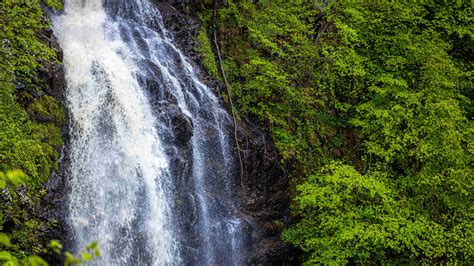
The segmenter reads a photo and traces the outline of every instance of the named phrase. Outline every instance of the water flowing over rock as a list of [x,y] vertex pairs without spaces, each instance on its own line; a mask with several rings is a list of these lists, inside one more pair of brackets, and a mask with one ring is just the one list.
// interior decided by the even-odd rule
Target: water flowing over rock
[[[99,241],[103,255],[95,263],[101,265],[223,265],[270,264],[281,261],[285,249],[271,223],[283,217],[287,209],[287,196],[284,192],[287,180],[279,167],[275,151],[259,131],[242,122],[239,128],[239,140],[247,145],[242,151],[244,158],[245,186],[241,186],[239,165],[236,161],[232,120],[215,94],[221,85],[199,70],[199,56],[195,52],[197,43],[193,37],[199,25],[196,19],[182,14],[167,3],[151,3],[147,0],[66,0],[64,11],[53,16],[54,32],[62,49],[66,81],[64,100],[68,110],[69,127],[66,133],[60,170],[54,172],[47,185],[49,203],[56,211],[50,215],[64,223],[58,233],[73,251],[78,252],[91,241]],[[164,12],[163,17],[155,4]]]
[[160,14],[148,1],[70,1],[65,2],[64,13],[54,18],[55,32],[63,49],[67,86],[66,99],[71,118],[69,158],[70,191],[68,197],[68,222],[72,230],[73,245],[76,252],[94,239],[100,242],[103,255],[97,263],[106,265],[115,264],[239,264],[245,237],[242,229],[247,222],[237,217],[232,183],[235,170],[234,160],[228,138],[231,122],[229,116],[219,105],[219,101],[209,88],[200,81],[186,58],[174,45],[172,36],[164,28]]

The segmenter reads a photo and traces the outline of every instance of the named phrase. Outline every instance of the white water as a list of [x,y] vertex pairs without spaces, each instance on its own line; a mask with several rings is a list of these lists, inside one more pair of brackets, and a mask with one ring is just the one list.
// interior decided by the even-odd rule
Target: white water
[[[240,252],[243,244],[240,219],[236,218],[232,192],[233,159],[227,133],[230,122],[228,115],[219,105],[218,100],[207,86],[200,82],[192,66],[175,46],[171,34],[165,30],[160,13],[146,0],[122,0],[101,2],[97,0],[66,0],[64,13],[54,19],[55,33],[63,50],[67,84],[67,100],[71,118],[70,174],[69,217],[76,252],[92,241],[100,242],[102,257],[96,263],[104,265],[223,264],[241,264]],[[189,141],[189,164],[182,158],[173,169],[170,164],[179,152],[181,157],[186,156],[186,150],[176,144],[178,137],[171,127],[172,120],[166,112],[166,108],[174,104],[179,107],[180,112],[192,121],[192,137]],[[153,104],[151,98],[160,105]]]

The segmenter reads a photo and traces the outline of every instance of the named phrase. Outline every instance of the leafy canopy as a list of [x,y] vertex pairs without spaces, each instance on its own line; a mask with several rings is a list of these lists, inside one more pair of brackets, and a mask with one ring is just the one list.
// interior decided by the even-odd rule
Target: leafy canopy
[[234,90],[239,111],[267,128],[271,133],[284,162],[291,166],[288,171],[298,184],[293,206],[296,223],[283,232],[282,238],[305,251],[304,261],[309,264],[350,263],[472,262],[474,258],[473,203],[473,142],[472,103],[473,7],[471,1],[436,1],[405,4],[391,2],[309,1],[279,1],[261,0],[254,3],[243,1],[231,1],[219,10],[218,24],[224,64]]

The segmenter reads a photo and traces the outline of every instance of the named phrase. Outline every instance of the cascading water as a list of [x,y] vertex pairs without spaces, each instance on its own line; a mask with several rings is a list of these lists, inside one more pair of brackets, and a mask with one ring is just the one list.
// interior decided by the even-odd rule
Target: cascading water
[[70,174],[69,216],[76,252],[92,241],[100,242],[102,255],[96,263],[106,265],[216,264],[229,265],[242,264],[242,253],[244,242],[241,220],[236,217],[232,188],[235,166],[228,134],[231,123],[228,115],[219,105],[218,100],[209,88],[200,82],[192,66],[181,52],[174,46],[172,36],[165,30],[159,11],[147,0],[66,0],[64,13],[54,18],[55,33],[63,50],[67,84],[67,102],[71,116],[70,129],[71,141],[69,170]]

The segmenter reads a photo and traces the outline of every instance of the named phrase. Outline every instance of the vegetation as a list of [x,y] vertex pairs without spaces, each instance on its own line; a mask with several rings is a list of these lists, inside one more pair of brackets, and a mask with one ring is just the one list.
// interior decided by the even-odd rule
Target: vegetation
[[[200,47],[199,52],[201,55],[201,61],[205,68],[211,76],[215,78],[219,78],[219,72],[212,48],[212,43],[210,39],[207,34],[206,29],[206,28],[210,27],[207,25],[203,25],[199,30],[197,38],[200,44]],[[207,19],[201,18],[202,21],[206,21],[210,19],[209,18]],[[209,15],[211,14],[206,14]]]
[[[197,37],[201,45],[203,64],[212,76],[219,77],[219,65],[216,60],[212,29],[215,24],[224,67],[238,111],[268,130],[296,187],[292,208],[295,222],[282,233],[282,238],[303,251],[302,264],[336,264],[474,263],[473,126],[473,8],[472,1],[421,1],[407,4],[379,1],[323,1],[227,0],[214,17],[213,10],[202,10],[200,15],[203,25]],[[45,253],[39,231],[49,223],[36,218],[31,207],[39,204],[43,184],[57,164],[61,142],[60,126],[64,121],[64,112],[58,100],[47,93],[39,74],[43,65],[56,60],[56,54],[49,46],[43,33],[50,25],[43,13],[43,8],[61,8],[60,0],[2,0],[0,4],[0,61],[0,191],[0,262],[9,265],[27,264],[47,265],[37,254]],[[79,259],[64,251],[58,242],[52,241],[49,247],[54,253],[65,255],[67,264],[86,262],[99,255],[97,245],[91,243]]]
[[[8,170],[20,168],[37,181],[38,186],[48,177],[54,164],[58,157],[58,150],[61,144],[61,138],[58,124],[62,124],[64,114],[58,102],[53,97],[46,95],[42,90],[43,85],[38,78],[38,71],[41,65],[51,60],[55,60],[56,55],[40,37],[40,32],[50,26],[43,14],[40,1],[27,1],[7,0],[0,3],[0,15],[2,47],[0,51],[2,60],[1,85],[0,125],[3,129],[0,136],[0,164],[1,170]],[[60,7],[59,1],[44,1],[48,6],[56,8]],[[36,121],[38,117],[44,118],[42,122]]]
[[[474,257],[473,144],[472,102],[473,8],[471,1],[424,1],[406,4],[384,2],[318,1],[243,1],[232,0],[219,9],[216,23],[225,69],[234,92],[238,110],[270,131],[284,163],[292,166],[287,170],[297,184],[293,207],[296,222],[283,232],[282,238],[305,252],[302,261],[308,264],[349,263],[401,263],[418,262],[437,263],[458,262],[473,263]],[[201,16],[205,25],[212,25],[211,10],[203,10]]]
[[[43,8],[62,8],[59,0],[32,1],[4,0],[0,2],[0,62],[0,135],[0,172],[7,172],[0,175],[0,207],[1,213],[0,224],[1,232],[0,259],[7,265],[17,265],[11,261],[35,260],[37,265],[42,265],[38,259],[29,255],[43,253],[41,229],[47,226],[51,226],[51,222],[37,218],[35,211],[44,192],[41,187],[53,169],[57,167],[62,137],[60,127],[64,120],[64,112],[57,99],[45,93],[47,86],[38,76],[42,66],[56,60],[56,54],[49,46],[43,33],[51,26],[43,12]],[[13,169],[21,169],[27,174],[20,172]]]
[[[49,264],[43,259],[36,255],[31,255],[27,256],[23,253],[18,251],[18,245],[13,245],[8,235],[2,232],[4,227],[0,224],[0,262],[3,265],[14,266],[19,265],[46,266]],[[82,252],[80,257],[76,257],[71,253],[67,251],[63,252],[63,247],[57,240],[51,240],[48,246],[51,251],[58,255],[64,255],[64,266],[82,264],[91,261],[96,257],[100,257],[100,250],[98,244],[94,242],[86,246],[86,251]],[[20,185],[25,184],[28,180],[26,175],[21,170],[7,171],[6,173],[0,172],[0,190],[7,191],[8,195],[12,198],[13,205],[17,203],[17,195],[16,190]],[[0,213],[0,220],[3,220],[3,209]],[[12,210],[6,209],[7,213]],[[47,251],[42,250],[41,252],[46,253]]]

